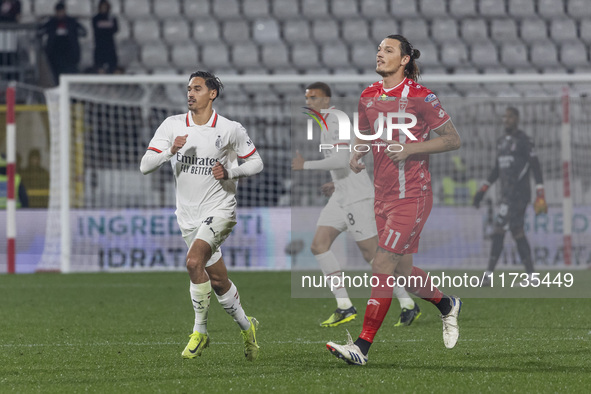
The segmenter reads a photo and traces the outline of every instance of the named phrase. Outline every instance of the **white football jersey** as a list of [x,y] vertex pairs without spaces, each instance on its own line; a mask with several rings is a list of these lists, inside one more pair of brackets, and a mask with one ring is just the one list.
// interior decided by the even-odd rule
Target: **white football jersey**
[[181,230],[184,236],[197,227],[206,217],[215,216],[235,220],[237,179],[216,180],[212,174],[212,167],[219,161],[227,170],[238,166],[238,158],[246,158],[252,155],[256,150],[244,127],[239,123],[220,116],[215,110],[206,125],[196,125],[189,113],[171,116],[164,120],[150,142],[148,149],[159,153],[170,148],[176,137],[188,135],[186,143],[170,160],[175,178],[176,190],[176,215]]
[[[330,171],[335,187],[335,192],[331,198],[335,198],[336,202],[343,206],[368,198],[374,198],[374,186],[368,174],[365,170],[355,174],[350,168],[347,161],[346,167],[339,169]],[[322,149],[325,159],[336,153],[337,146],[342,149],[351,145],[349,141],[343,141],[339,139],[339,129],[337,116],[333,114],[329,114],[325,117],[326,125],[322,125],[321,140],[321,144],[329,144],[333,145],[333,149]],[[328,125],[328,130],[324,129]]]

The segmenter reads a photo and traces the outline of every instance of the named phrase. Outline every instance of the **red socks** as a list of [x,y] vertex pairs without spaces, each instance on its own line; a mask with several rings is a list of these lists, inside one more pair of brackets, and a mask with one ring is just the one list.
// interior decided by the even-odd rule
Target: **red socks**
[[373,274],[371,284],[377,284],[377,286],[372,287],[371,296],[368,302],[364,317],[363,328],[359,338],[372,343],[374,338],[382,323],[388,311],[392,301],[392,296],[394,280],[393,276],[385,274]]
[[[432,286],[431,280],[423,270],[419,268],[413,266],[411,276],[417,278],[410,280],[407,277],[406,290],[419,297],[436,305],[441,301],[443,294],[438,288]],[[422,278],[419,281],[418,277]],[[420,286],[422,281],[422,287]]]

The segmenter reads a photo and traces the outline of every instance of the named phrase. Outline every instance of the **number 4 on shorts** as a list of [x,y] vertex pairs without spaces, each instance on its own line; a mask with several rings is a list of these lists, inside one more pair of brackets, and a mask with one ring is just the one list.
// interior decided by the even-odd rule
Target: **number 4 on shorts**
[[399,232],[394,232],[394,230],[390,229],[389,232],[389,234],[386,240],[385,245],[386,246],[390,246],[388,245],[391,239],[393,234],[395,234],[395,238],[392,243],[391,248],[394,248],[398,241],[401,235],[401,233]]
[[206,225],[210,225],[211,224],[213,220],[213,216],[207,218],[202,222],[205,223]]

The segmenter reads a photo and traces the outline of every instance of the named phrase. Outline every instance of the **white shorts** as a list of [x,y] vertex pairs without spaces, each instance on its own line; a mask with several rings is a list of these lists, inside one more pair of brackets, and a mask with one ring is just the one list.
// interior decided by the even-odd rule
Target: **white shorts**
[[206,264],[206,268],[216,263],[222,256],[220,246],[230,234],[237,221],[218,217],[208,217],[195,229],[185,236],[183,238],[189,248],[196,239],[199,239],[208,243],[212,250],[212,256]]
[[347,231],[352,235],[356,242],[362,241],[377,236],[376,223],[374,209],[374,199],[365,199],[346,206],[341,206],[331,198],[323,209],[317,222],[317,226],[327,226],[335,228],[341,232]]

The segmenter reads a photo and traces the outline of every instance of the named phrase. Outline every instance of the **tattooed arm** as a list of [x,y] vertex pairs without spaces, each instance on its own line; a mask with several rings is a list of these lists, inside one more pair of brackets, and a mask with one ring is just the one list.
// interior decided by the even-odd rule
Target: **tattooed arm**
[[[414,154],[428,154],[441,153],[459,149],[461,145],[460,137],[451,119],[432,131],[439,135],[439,138],[435,138],[430,140],[416,143],[402,144],[395,141],[386,141],[391,144],[403,146],[402,152],[393,152],[387,151],[387,155],[395,162],[404,160]],[[392,150],[400,150],[400,148],[396,149],[394,146]]]

